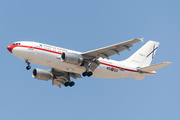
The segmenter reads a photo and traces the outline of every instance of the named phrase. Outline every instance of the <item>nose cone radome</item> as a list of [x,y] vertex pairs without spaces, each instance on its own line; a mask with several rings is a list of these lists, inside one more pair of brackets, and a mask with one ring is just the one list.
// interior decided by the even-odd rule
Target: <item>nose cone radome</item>
[[8,51],[12,53],[12,51],[14,47],[13,45],[9,45],[8,47],[7,45],[7,49],[10,50]]

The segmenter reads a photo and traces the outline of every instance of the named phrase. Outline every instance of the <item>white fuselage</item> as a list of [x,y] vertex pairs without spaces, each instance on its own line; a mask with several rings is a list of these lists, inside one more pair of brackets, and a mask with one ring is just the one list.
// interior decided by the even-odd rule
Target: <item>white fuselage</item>
[[[22,41],[20,42],[15,42],[17,43],[21,43],[18,45],[14,45],[12,50],[12,54],[24,60],[28,60],[32,63],[33,63],[58,69],[64,71],[68,72],[72,72],[81,74],[85,71],[85,67],[77,65],[66,63],[60,60],[62,52],[68,52],[80,54],[82,53],[62,48],[49,45],[36,42],[32,42]],[[101,64],[95,69],[93,73],[93,77],[106,78],[125,78],[134,77],[140,75],[140,74],[137,70],[137,66],[134,66],[123,61],[117,61],[99,58],[98,60],[99,60]],[[155,73],[148,73],[144,75],[150,75]]]

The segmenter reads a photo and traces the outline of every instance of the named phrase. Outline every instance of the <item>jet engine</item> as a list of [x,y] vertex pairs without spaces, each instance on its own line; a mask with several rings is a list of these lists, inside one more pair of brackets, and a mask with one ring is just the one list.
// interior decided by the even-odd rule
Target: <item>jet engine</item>
[[33,70],[32,77],[37,79],[44,80],[48,81],[49,79],[53,79],[53,75],[49,70],[39,69],[38,70],[37,68]]
[[61,60],[64,62],[77,65],[81,65],[83,62],[83,56],[79,54],[67,52],[63,52],[61,56]]

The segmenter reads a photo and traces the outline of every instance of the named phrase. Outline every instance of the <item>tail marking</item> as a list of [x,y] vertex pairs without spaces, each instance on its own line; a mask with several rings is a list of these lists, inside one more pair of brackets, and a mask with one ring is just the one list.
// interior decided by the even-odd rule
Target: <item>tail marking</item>
[[146,58],[150,56],[152,53],[152,59],[153,59],[155,51],[156,51],[158,47],[156,47],[156,49],[154,44],[153,51],[146,56]]

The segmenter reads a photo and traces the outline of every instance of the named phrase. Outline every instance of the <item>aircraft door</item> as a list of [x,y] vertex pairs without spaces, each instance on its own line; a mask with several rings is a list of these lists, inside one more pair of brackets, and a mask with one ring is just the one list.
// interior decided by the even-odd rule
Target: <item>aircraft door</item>
[[119,62],[119,67],[120,65],[119,71],[124,71],[124,66],[122,62]]
[[37,55],[37,52],[35,48],[34,50],[35,46],[34,42],[29,42],[28,45],[28,49],[30,53],[30,54],[34,55],[33,54]]
[[29,42],[28,45],[28,49],[30,50],[34,50],[34,43],[33,42]]

